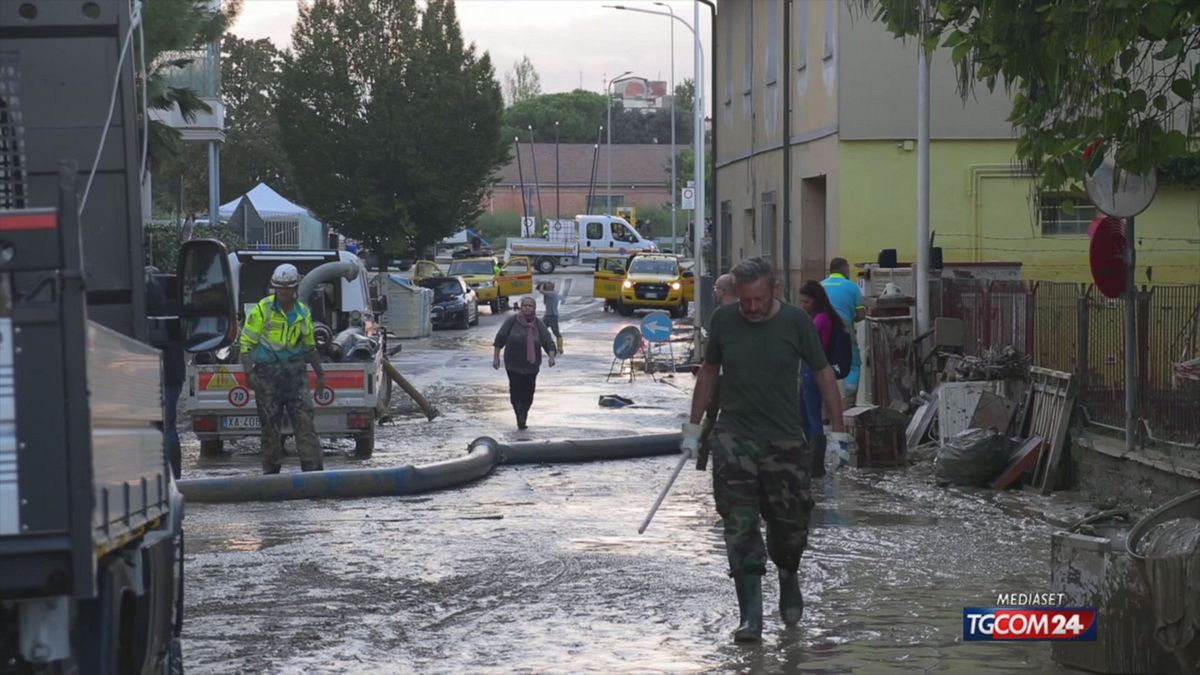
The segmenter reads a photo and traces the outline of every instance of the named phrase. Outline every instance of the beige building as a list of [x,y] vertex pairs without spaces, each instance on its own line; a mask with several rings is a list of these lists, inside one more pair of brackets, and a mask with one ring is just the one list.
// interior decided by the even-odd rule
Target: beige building
[[[829,259],[839,255],[853,262],[875,262],[881,249],[895,248],[902,263],[916,259],[916,43],[900,41],[845,0],[724,0],[717,5],[713,123],[716,134],[716,230],[719,266],[723,271],[742,258],[763,254],[787,270],[792,290],[806,279],[822,279]],[[931,86],[931,228],[947,262],[1021,262],[1025,278],[1088,281],[1086,225],[1095,214],[1084,197],[1076,208],[1062,204],[1067,195],[1039,195],[1015,158],[1014,131],[1006,119],[1011,107],[1007,96],[980,86],[966,103],[959,94],[947,50],[933,55]],[[1182,252],[1170,242],[1184,231],[1196,232],[1197,192],[1167,185],[1138,222],[1139,233],[1150,237],[1139,252],[1139,267],[1154,265],[1154,281],[1191,281],[1200,274],[1200,254]]]

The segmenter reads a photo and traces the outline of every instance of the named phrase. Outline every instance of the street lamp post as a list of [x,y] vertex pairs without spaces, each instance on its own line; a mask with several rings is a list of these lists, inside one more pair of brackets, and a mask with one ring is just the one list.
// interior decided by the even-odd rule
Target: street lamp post
[[[619,5],[605,5],[605,7],[620,10],[665,16],[679,22],[692,33],[695,47],[694,68],[694,142],[695,203],[693,232],[694,238],[695,276],[698,282],[703,276],[703,242],[706,194],[705,195],[704,104],[703,96],[704,90],[704,57],[702,44],[694,27],[672,12],[667,13]],[[699,328],[702,324],[702,295],[698,290],[694,297],[696,330],[697,339],[700,334]],[[698,27],[700,20],[700,3],[694,0],[694,12],[693,23]]]
[[611,107],[612,98],[610,90],[613,84],[632,73],[632,71],[625,71],[624,73],[610,80],[606,83],[605,92],[607,103],[607,181],[606,204],[606,211],[607,215],[612,215],[611,201],[612,183],[612,169],[611,130],[612,126]]
[[671,119],[671,189],[672,251],[676,253],[677,243],[677,202],[678,196],[676,159],[677,155],[676,130],[675,96],[676,88],[675,77],[674,22],[675,16],[672,8],[664,2],[656,2],[655,5],[662,6],[670,13],[672,20],[670,24],[670,51],[671,89],[670,93],[671,103],[670,111]]
[[555,217],[556,221],[561,219],[560,186],[559,159],[559,121],[555,121],[555,140],[556,180],[556,202]]

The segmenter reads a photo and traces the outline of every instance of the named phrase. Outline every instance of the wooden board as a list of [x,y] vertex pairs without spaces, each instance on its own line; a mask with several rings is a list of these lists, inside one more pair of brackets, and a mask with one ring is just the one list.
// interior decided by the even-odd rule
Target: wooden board
[[994,490],[1004,490],[1011,486],[1026,472],[1036,467],[1044,440],[1038,435],[1027,439],[1017,450],[1004,470],[989,486]]
[[1043,494],[1049,494],[1054,490],[1066,435],[1076,395],[1077,379],[1070,373],[1035,367],[1031,367],[1030,404],[1027,413],[1027,437],[1039,436],[1044,439],[1044,447],[1038,458],[1033,484]]
[[937,414],[938,390],[935,390],[928,401],[920,406],[906,429],[906,447],[910,450],[918,446],[927,434]]

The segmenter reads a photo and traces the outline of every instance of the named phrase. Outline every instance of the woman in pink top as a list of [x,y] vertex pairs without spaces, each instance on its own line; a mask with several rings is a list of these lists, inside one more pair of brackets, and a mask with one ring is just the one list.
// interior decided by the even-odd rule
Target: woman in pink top
[[[818,477],[825,475],[825,442],[821,399],[819,389],[810,369],[805,364],[802,369],[802,397],[806,422],[806,430],[814,457],[811,476]],[[834,309],[825,290],[817,281],[809,280],[801,287],[799,295],[799,305],[813,320],[823,347],[827,353],[835,330],[846,330],[840,317]]]

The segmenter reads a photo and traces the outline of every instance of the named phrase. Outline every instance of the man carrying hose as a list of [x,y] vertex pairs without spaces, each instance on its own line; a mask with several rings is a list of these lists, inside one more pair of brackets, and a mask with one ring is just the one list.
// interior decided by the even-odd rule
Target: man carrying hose
[[290,417],[303,472],[323,470],[322,452],[314,427],[313,412],[308,385],[306,362],[311,365],[316,375],[317,392],[325,388],[325,376],[315,344],[311,310],[296,298],[300,277],[294,264],[280,264],[272,274],[271,283],[275,293],[258,302],[248,313],[240,335],[241,359],[248,384],[254,391],[261,428],[263,474],[278,474],[281,468],[282,448],[281,429],[285,416]]
[[[798,576],[799,562],[807,543],[808,524],[813,504],[810,487],[811,451],[805,442],[795,378],[801,359],[813,369],[833,426],[828,443],[840,449],[848,440],[843,427],[841,404],[834,373],[828,364],[813,322],[799,308],[779,300],[779,284],[769,263],[761,258],[749,258],[732,269],[739,303],[721,306],[714,312],[703,365],[693,394],[690,423],[684,425],[681,452],[693,456],[699,448],[701,431],[699,423],[720,381],[721,409],[712,439],[714,499],[723,524],[728,559],[739,602],[740,622],[734,634],[735,641],[756,641],[762,638],[762,579],[768,554],[778,569],[780,585],[780,614],[785,624],[794,625],[802,618],[803,602]],[[767,524],[767,546],[758,530],[760,514]]]

